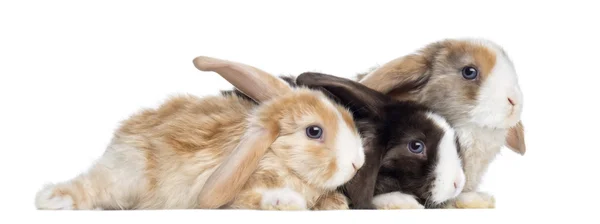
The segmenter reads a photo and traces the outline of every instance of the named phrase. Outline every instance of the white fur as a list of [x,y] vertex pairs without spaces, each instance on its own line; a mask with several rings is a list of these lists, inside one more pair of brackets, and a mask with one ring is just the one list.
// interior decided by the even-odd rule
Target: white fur
[[461,194],[456,198],[455,202],[455,206],[459,208],[491,208],[495,207],[495,198],[491,195],[484,192],[466,192]]
[[487,128],[476,125],[464,125],[464,124],[455,128],[458,136],[462,151],[461,154],[465,167],[467,178],[467,183],[464,189],[466,191],[475,191],[482,177],[490,163],[500,151],[505,143],[505,137],[508,129],[497,129]]
[[[102,157],[86,172],[71,180],[44,188],[36,195],[36,208],[41,209],[68,209],[87,210],[99,207],[108,207],[120,209],[133,209],[156,208],[179,209],[192,208],[196,203],[196,198],[203,185],[215,168],[209,169],[199,175],[198,171],[204,168],[205,161],[213,155],[202,155],[185,162],[185,165],[177,164],[165,164],[162,168],[173,171],[176,175],[167,175],[162,178],[168,184],[162,185],[149,195],[146,190],[148,181],[145,177],[146,159],[144,151],[119,141],[113,140]],[[67,196],[60,198],[55,197],[51,198],[49,193],[56,190],[67,190],[81,199],[83,193],[93,200],[93,205],[91,200],[77,201],[77,208],[58,205],[66,205],[71,196]],[[132,137],[123,137],[122,141],[141,141],[140,137],[134,136]],[[75,187],[76,183],[84,187],[83,191]]]
[[[476,106],[470,111],[473,122],[483,127],[500,128],[508,128],[515,125],[519,121],[523,103],[523,96],[519,86],[516,72],[512,63],[501,47],[491,41],[483,40],[470,40],[471,43],[483,45],[496,54],[496,62],[493,68],[482,85],[478,97]],[[508,98],[511,98],[516,105],[514,107],[509,103]]]
[[372,203],[378,209],[424,209],[424,206],[419,203],[413,195],[406,194],[399,192],[392,192],[388,193],[382,194],[374,196]]
[[330,188],[335,188],[350,180],[356,173],[353,164],[357,166],[357,169],[363,166],[365,161],[365,155],[361,137],[358,133],[352,131],[351,127],[348,127],[344,121],[341,115],[335,108],[331,102],[325,98],[323,98],[324,103],[330,106],[334,112],[336,110],[338,121],[338,129],[335,141],[336,161],[338,170],[333,176],[333,177],[326,181],[324,185]]
[[289,188],[279,188],[275,189],[271,189],[262,191],[261,208],[266,210],[269,209],[294,209],[303,210],[307,209],[307,203],[301,194]]
[[35,199],[35,206],[40,209],[59,210],[73,210],[73,198],[69,195],[54,195],[56,188],[54,184],[48,184],[43,187],[43,189],[38,192]]
[[462,163],[457,150],[455,138],[456,135],[454,130],[442,116],[428,111],[427,117],[433,121],[439,128],[443,129],[444,134],[438,145],[438,163],[435,168],[434,172],[435,174],[435,179],[433,184],[432,193],[430,200],[435,203],[441,203],[449,199],[456,197],[462,190],[465,184],[466,180],[464,172],[462,168]]

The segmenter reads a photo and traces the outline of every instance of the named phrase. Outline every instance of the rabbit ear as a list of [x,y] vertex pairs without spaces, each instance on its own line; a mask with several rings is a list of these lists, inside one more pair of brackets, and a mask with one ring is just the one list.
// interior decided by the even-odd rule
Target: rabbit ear
[[359,76],[359,82],[364,85],[370,88],[388,95],[397,95],[393,93],[405,93],[417,89],[427,83],[428,79],[429,79],[428,64],[426,57],[420,54],[414,54],[398,58],[397,58],[366,74]]
[[299,75],[296,79],[296,83],[311,88],[318,88],[327,92],[336,99],[343,105],[349,108],[357,117],[374,115],[379,117],[383,116],[383,106],[392,99],[391,98],[381,93],[367,87],[357,82],[348,79],[320,73],[310,72],[306,72]]
[[244,94],[256,101],[261,102],[287,93],[291,91],[291,87],[282,80],[266,72],[246,64],[203,56],[199,56],[194,59],[193,62],[196,68],[202,71],[211,71],[219,74]]
[[521,155],[524,155],[526,151],[526,148],[524,134],[524,128],[521,120],[516,125],[509,129],[509,130],[506,137],[506,146],[513,151]]
[[368,87],[397,99],[402,99],[404,96],[412,91],[415,91],[427,84],[431,75],[431,64],[438,52],[444,48],[444,42],[434,42],[411,54],[392,60],[366,74],[359,75],[358,78],[360,83]]
[[252,173],[256,170],[261,159],[278,136],[279,132],[275,125],[270,125],[271,128],[253,127],[249,129],[242,138],[237,146],[218,168],[212,173],[206,182],[201,191],[198,198],[198,206],[202,209],[214,209],[219,208],[231,202],[240,191],[250,177]]
[[[372,203],[375,192],[376,181],[377,179],[383,156],[384,150],[367,150],[365,156],[366,160],[363,167],[358,170],[354,177],[343,186],[344,191],[350,201],[353,209],[375,209],[375,207]],[[372,145],[364,148],[376,148],[383,149],[383,146],[376,146]]]

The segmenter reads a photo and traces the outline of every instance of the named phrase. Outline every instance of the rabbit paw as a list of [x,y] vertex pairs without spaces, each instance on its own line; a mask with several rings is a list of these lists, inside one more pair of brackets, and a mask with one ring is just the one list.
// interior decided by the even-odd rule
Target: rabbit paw
[[373,203],[377,209],[424,209],[424,206],[417,201],[414,196],[406,194],[399,192],[391,192],[375,196],[373,199]]
[[36,207],[41,210],[72,210],[75,208],[73,199],[70,195],[60,191],[55,185],[51,185],[47,185],[41,190],[36,194],[35,203]]
[[317,201],[317,203],[313,206],[312,210],[345,210],[349,209],[349,207],[347,199],[344,195],[338,192],[334,192],[325,195]]
[[481,208],[495,208],[495,199],[492,195],[482,192],[465,192],[457,196],[457,197],[451,205],[456,208],[464,209]]
[[266,210],[307,210],[307,203],[303,196],[296,192],[288,188],[281,188],[279,189],[273,189],[267,190],[262,193],[261,209]]

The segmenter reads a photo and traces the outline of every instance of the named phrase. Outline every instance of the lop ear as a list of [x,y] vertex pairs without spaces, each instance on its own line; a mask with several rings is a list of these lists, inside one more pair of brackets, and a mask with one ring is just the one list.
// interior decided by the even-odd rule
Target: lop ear
[[391,98],[382,93],[378,92],[352,80],[322,73],[306,72],[299,75],[296,79],[297,84],[326,91],[331,95],[341,104],[349,108],[354,113],[356,117],[375,115],[376,116],[383,116],[383,106],[392,99]]
[[[342,188],[350,201],[353,209],[373,209],[377,208],[372,203],[375,192],[375,187],[377,183],[377,179],[383,156],[385,150],[367,150],[365,156],[366,160],[363,167],[360,168],[352,179],[345,184]],[[383,149],[383,146],[373,145],[364,148],[376,148]],[[375,143],[367,143],[370,144],[377,144]]]
[[236,62],[203,56],[201,56],[194,58],[193,62],[196,68],[202,71],[210,71],[218,73],[240,91],[255,101],[260,102],[285,94],[291,91],[291,87],[284,81],[264,71],[249,65]]
[[241,190],[252,174],[257,168],[261,159],[278,136],[279,132],[275,125],[270,125],[270,128],[258,127],[250,127],[237,146],[227,158],[219,166],[210,176],[203,187],[198,197],[198,207],[201,209],[214,209],[219,208],[231,202]]
[[416,52],[390,61],[380,66],[365,74],[361,74],[357,76],[358,82],[370,88],[398,99],[408,92],[417,90],[428,82],[431,72],[430,66],[435,54],[442,47],[440,42],[436,42],[431,44],[430,44]]
[[506,137],[506,146],[513,151],[521,155],[524,155],[526,151],[525,137],[524,132],[524,128],[521,120],[516,125],[509,129],[509,130]]

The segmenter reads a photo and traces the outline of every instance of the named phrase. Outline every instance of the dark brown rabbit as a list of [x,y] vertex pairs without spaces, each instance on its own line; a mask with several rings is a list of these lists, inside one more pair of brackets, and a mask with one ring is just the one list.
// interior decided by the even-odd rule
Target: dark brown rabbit
[[447,200],[457,196],[462,190],[465,180],[461,161],[458,155],[459,151],[458,143],[454,131],[444,118],[432,112],[429,108],[411,101],[399,101],[351,80],[321,73],[306,72],[298,76],[295,81],[297,85],[323,90],[339,103],[348,107],[352,112],[362,137],[366,156],[366,163],[353,178],[340,189],[350,198],[351,207],[356,209],[389,208],[418,208],[420,203],[428,207],[436,207],[442,205]]

